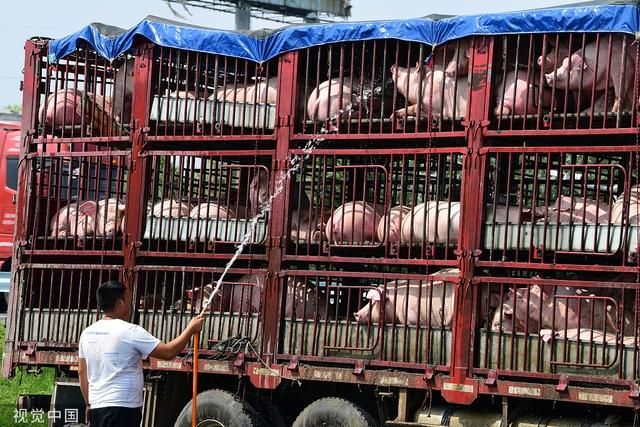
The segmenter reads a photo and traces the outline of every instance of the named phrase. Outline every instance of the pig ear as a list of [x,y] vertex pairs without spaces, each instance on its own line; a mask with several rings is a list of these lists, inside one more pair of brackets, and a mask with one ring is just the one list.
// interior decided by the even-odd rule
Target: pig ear
[[366,297],[368,300],[375,301],[380,301],[381,297],[380,295],[380,291],[376,289],[372,289],[368,291]]
[[195,291],[190,290],[186,290],[187,297],[188,296],[191,300],[193,297],[193,292]]
[[503,305],[503,314],[509,315],[513,315],[513,309],[509,306],[505,305],[504,307]]

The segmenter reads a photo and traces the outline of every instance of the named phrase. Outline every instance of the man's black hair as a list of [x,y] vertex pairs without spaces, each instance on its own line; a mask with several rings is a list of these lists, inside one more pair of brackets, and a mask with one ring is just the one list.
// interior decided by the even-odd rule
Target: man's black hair
[[118,281],[107,281],[99,286],[96,293],[98,306],[104,313],[115,308],[116,300],[124,298],[125,288],[124,284]]

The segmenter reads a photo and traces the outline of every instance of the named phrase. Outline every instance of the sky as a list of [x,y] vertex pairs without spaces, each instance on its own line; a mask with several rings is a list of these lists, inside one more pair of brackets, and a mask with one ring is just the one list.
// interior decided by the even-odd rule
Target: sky
[[[129,29],[149,14],[175,20],[181,20],[172,13],[164,0],[17,0],[11,1],[5,0],[0,18],[0,45],[2,64],[0,71],[0,108],[10,104],[21,104],[22,96],[19,88],[24,60],[24,41],[31,37],[38,36],[58,38],[72,33],[94,21]],[[481,1],[461,0],[450,0],[442,2],[419,0],[351,0],[352,8],[350,21],[381,20],[419,17],[432,14],[472,14],[529,9],[571,3],[573,0],[522,0],[513,3],[502,0],[485,0]],[[190,8],[191,16],[179,4],[172,7],[193,24],[223,29],[234,29],[235,22],[232,14],[208,11],[200,8]],[[269,21],[251,20],[252,29],[265,28],[275,28],[285,25]]]

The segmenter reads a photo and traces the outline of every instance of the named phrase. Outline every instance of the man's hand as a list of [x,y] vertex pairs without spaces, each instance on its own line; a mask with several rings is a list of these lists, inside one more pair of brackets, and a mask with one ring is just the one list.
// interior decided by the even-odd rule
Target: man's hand
[[159,343],[156,347],[150,354],[153,357],[165,360],[170,360],[177,356],[185,347],[188,343],[193,335],[199,333],[202,328],[202,324],[205,316],[199,315],[192,319],[180,335],[180,336],[168,343]]
[[192,318],[188,325],[186,329],[190,331],[191,335],[195,334],[200,332],[202,328],[202,324],[204,320],[204,316],[203,315],[199,315],[193,318]]

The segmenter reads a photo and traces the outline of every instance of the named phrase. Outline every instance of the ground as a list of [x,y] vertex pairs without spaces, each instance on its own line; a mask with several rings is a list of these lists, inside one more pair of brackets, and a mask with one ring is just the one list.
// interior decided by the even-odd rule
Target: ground
[[[0,378],[0,426],[28,425],[31,426],[46,426],[46,422],[40,423],[32,423],[33,420],[31,414],[27,414],[26,422],[18,423],[14,422],[16,398],[21,394],[52,394],[55,373],[53,368],[42,368],[41,372],[37,375],[31,374],[24,371],[20,371],[10,380]],[[0,348],[3,348],[5,330],[4,325],[0,321]],[[46,420],[46,412],[42,418]],[[40,417],[36,414],[36,418]]]

